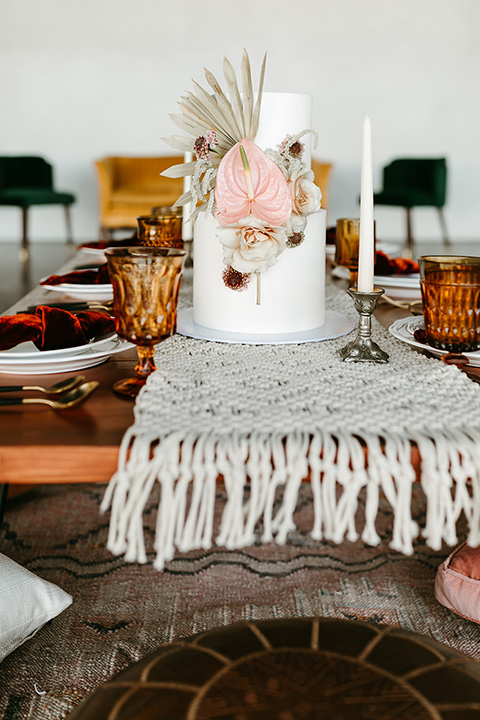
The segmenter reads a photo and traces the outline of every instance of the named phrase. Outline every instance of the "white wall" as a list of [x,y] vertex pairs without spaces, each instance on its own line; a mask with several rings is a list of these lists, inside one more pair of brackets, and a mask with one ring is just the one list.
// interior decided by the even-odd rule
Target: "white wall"
[[[480,1],[471,0],[208,0],[0,0],[0,154],[42,154],[55,164],[57,188],[74,191],[78,199],[73,214],[76,241],[97,238],[97,191],[93,160],[107,154],[174,154],[160,139],[177,131],[167,114],[175,111],[180,94],[191,88],[191,77],[203,83],[203,65],[220,77],[224,53],[238,67],[243,46],[248,49],[256,75],[265,49],[268,53],[266,90],[310,93],[314,100],[313,126],[321,135],[317,155],[335,164],[330,191],[329,224],[334,224],[336,217],[358,215],[362,113],[370,114],[374,136],[375,187],[381,187],[381,167],[395,156],[447,156],[449,165],[449,191],[447,220],[453,240],[479,239],[477,209],[480,188],[479,95],[480,47]],[[34,239],[60,239],[64,237],[63,214],[59,208],[37,208],[32,211],[32,235]],[[399,239],[404,237],[404,218],[401,209],[376,208],[377,238]],[[437,239],[440,235],[435,212],[420,208],[414,214],[414,230],[418,239]],[[14,239],[21,233],[18,209],[0,208],[0,240]]]

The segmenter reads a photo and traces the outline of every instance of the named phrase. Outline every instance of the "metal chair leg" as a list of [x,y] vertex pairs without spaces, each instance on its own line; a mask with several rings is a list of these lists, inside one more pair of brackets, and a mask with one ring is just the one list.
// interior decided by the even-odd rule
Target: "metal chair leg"
[[66,223],[67,235],[67,244],[72,245],[73,245],[72,228],[71,218],[70,207],[69,205],[64,205]]
[[0,486],[0,528],[4,520],[3,519],[8,491],[8,484],[3,482]]
[[28,260],[29,252],[28,227],[28,207],[22,207],[22,243],[21,248],[19,254],[20,261],[23,263]]
[[412,232],[411,212],[411,208],[406,208],[406,229],[407,231],[406,246],[403,253],[403,257],[411,259],[413,256],[413,250],[414,242]]
[[441,228],[443,242],[446,249],[448,249],[451,253],[452,247],[451,241],[448,236],[446,224],[442,206],[437,208],[438,211]]

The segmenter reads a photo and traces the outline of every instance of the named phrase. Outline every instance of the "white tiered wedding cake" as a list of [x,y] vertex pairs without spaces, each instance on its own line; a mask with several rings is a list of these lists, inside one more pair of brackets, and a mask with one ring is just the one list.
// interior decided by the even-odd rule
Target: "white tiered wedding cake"
[[303,95],[262,92],[265,62],[262,68],[259,93],[254,97],[248,57],[245,53],[242,64],[242,81],[240,93],[232,66],[225,59],[224,70],[228,94],[223,93],[217,80],[206,70],[206,78],[215,95],[210,95],[196,84],[196,94],[187,93],[180,104],[182,115],[172,116],[177,125],[193,135],[195,139],[176,136],[165,139],[176,149],[193,152],[196,159],[181,166],[175,166],[164,173],[172,177],[191,176],[190,189],[176,203],[195,207],[193,324],[221,333],[276,336],[309,332],[325,325],[325,236],[326,212],[321,209],[321,191],[315,184],[311,164],[311,115],[311,97]]
[[[213,216],[200,213],[195,222],[194,239],[194,259],[193,320],[199,325],[227,332],[262,334],[299,332],[320,327],[325,323],[325,250],[326,210],[321,210],[308,216],[304,239],[298,247],[288,248],[278,256],[276,263],[261,274],[260,303],[257,305],[257,283],[254,277],[242,291],[233,291],[225,285],[222,275],[224,270],[223,247],[214,233],[219,223]],[[280,145],[287,135],[294,135],[311,126],[311,100],[309,96],[279,93],[264,93],[259,127],[255,143],[264,150]],[[303,161],[310,168],[310,144],[308,135],[306,139]]]

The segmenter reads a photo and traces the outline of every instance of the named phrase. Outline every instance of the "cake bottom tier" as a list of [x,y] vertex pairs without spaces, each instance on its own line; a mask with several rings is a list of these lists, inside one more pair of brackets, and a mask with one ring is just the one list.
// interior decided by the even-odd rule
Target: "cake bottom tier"
[[247,288],[241,291],[236,291],[226,287],[222,278],[224,268],[222,246],[215,234],[217,222],[212,216],[206,217],[201,214],[195,223],[194,246],[193,319],[196,324],[226,332],[276,334],[306,331],[323,326],[325,322],[325,247],[326,211],[322,210],[308,218],[305,239],[301,245],[295,248],[287,248],[278,258],[277,263],[260,276],[260,304],[257,304],[257,283],[254,275]]

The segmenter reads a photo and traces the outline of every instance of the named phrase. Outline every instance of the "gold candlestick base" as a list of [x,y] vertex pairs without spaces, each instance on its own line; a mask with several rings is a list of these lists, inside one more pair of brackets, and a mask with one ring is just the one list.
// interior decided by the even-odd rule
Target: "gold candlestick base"
[[360,292],[353,288],[349,288],[347,291],[353,299],[355,308],[359,314],[359,320],[356,338],[338,351],[345,362],[369,362],[384,363],[388,362],[388,354],[381,349],[371,338],[371,317],[376,307],[379,298],[385,291],[380,288],[376,288],[371,292]]

